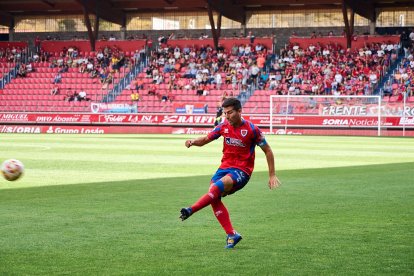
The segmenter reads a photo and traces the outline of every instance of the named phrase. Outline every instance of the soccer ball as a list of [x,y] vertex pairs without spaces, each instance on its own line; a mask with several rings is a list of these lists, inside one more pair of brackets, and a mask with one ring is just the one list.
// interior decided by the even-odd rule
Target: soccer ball
[[22,175],[24,171],[24,166],[22,162],[18,160],[14,159],[11,159],[4,161],[1,166],[1,171],[5,179],[9,181],[14,181],[20,178]]

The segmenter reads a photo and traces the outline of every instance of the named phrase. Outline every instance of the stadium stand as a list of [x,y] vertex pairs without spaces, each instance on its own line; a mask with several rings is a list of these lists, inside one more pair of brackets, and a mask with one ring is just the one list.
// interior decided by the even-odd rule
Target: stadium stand
[[[77,51],[71,47],[65,48],[58,52],[48,52],[46,61],[37,60],[25,63],[21,63],[17,65],[17,74],[4,88],[2,94],[2,110],[6,111],[47,112],[90,112],[90,105],[89,101],[95,101],[99,102],[129,70],[130,66],[129,59],[123,58],[123,53],[114,49],[106,48],[98,50],[96,54],[91,52],[75,54]],[[85,99],[81,99],[78,93],[82,91],[86,92],[87,95]],[[29,71],[25,70],[29,66],[33,68]],[[102,54],[102,60],[98,59],[100,54]],[[55,79],[60,74],[60,80]],[[87,68],[89,62],[92,67]],[[95,73],[95,78],[90,76]],[[23,75],[18,73],[25,71]],[[58,90],[52,93],[52,89]]]
[[[273,94],[325,94],[336,93],[340,95],[372,95],[399,54],[399,44],[385,36],[382,41],[377,36],[374,41],[364,40],[364,47],[346,51],[340,43],[321,44],[307,38],[293,38],[292,43],[278,53],[274,53],[267,48],[272,48],[270,39],[258,40],[253,44],[248,41],[227,39],[216,52],[207,41],[172,41],[168,44],[159,45],[148,58],[149,65],[130,80],[114,99],[116,103],[137,104],[139,112],[175,112],[176,108],[191,103],[204,107],[206,112],[214,113],[224,94],[238,96],[243,100],[245,113],[269,113],[269,96]],[[91,109],[89,101],[76,99],[76,94],[81,91],[86,91],[88,100],[96,102],[103,101],[105,96],[130,70],[136,60],[135,55],[140,49],[123,51],[116,47],[105,45],[96,52],[77,47],[77,42],[59,42],[46,42],[47,50],[60,49],[53,52],[44,51],[27,64],[34,68],[24,76],[18,76],[19,69],[27,65],[18,65],[16,78],[4,87],[2,94],[2,110],[7,111],[87,112]],[[115,56],[125,56],[126,64],[121,64],[122,71],[113,75],[113,81],[104,89],[99,77],[91,78],[92,71],[86,67],[88,63],[92,63],[95,70],[102,63],[97,58],[109,49],[115,52]],[[10,58],[2,57],[2,67],[14,68],[15,64]],[[62,77],[58,84],[52,82],[59,71]],[[109,69],[118,62],[109,56]],[[136,90],[139,94],[139,99],[132,99],[131,94]],[[96,75],[107,75],[109,71],[99,71]],[[220,75],[221,83],[217,83],[217,75]],[[393,101],[397,96],[393,94],[389,101]],[[396,80],[392,86],[396,89]],[[57,93],[51,92],[55,88]],[[74,100],[70,98],[75,94]]]

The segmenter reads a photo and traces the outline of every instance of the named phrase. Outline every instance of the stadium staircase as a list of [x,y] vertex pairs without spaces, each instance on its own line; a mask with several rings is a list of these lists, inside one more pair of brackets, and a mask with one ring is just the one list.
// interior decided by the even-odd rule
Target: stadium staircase
[[400,65],[404,55],[402,52],[398,52],[398,54],[397,58],[390,66],[379,82],[377,87],[374,92],[374,95],[379,95],[383,96],[383,88],[387,81],[392,80],[394,74],[399,65]]
[[121,79],[120,79],[118,83],[114,85],[114,87],[109,91],[107,95],[104,95],[101,101],[101,102],[106,103],[110,103],[116,101],[117,98],[127,86],[131,83],[133,79],[135,79],[138,74],[142,72],[145,67],[147,66],[148,61],[147,59],[144,61],[142,61],[138,64],[134,65],[128,73]]
[[3,89],[4,89],[5,85],[11,81],[16,75],[18,65],[14,63],[7,63],[4,57],[0,62],[0,66],[1,70],[0,75],[0,90]]
[[[115,103],[131,103],[131,93],[133,92],[132,83],[134,81],[138,81],[143,84],[144,88],[139,90],[139,94],[138,111],[148,113],[175,113],[175,106],[179,105],[182,106],[187,104],[202,105],[204,106],[208,113],[215,113],[219,102],[225,92],[229,93],[233,90],[231,84],[222,84],[219,90],[213,84],[207,85],[208,95],[197,95],[197,91],[193,89],[187,89],[183,88],[179,89],[168,89],[168,83],[171,76],[170,73],[165,73],[165,82],[160,84],[152,84],[152,78],[148,78],[145,72],[141,71],[129,84],[131,87],[125,86],[121,93],[115,98]],[[147,92],[151,90],[151,86],[155,86],[155,95]],[[170,100],[162,101],[162,96],[167,96],[168,95]],[[238,90],[233,91],[238,93]]]

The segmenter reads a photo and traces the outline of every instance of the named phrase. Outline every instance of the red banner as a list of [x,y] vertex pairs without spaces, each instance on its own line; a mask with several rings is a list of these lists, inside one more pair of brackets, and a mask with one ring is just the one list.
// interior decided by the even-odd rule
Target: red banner
[[[184,126],[213,127],[215,120],[215,116],[210,114],[159,114],[161,113],[147,114],[76,114],[64,113],[60,114],[46,113],[0,113],[0,123],[9,124],[61,125],[139,125]],[[375,128],[378,124],[378,117],[374,116],[301,116],[300,115],[292,116],[275,116],[272,118],[274,127],[296,127],[300,126],[309,127],[339,127],[362,128]],[[414,128],[414,116],[408,117],[390,117],[381,117],[381,126],[386,127],[400,127],[404,126]],[[270,115],[243,115],[246,119],[261,127],[270,127]]]
[[[51,134],[137,134],[164,134],[205,135],[211,131],[213,127],[201,127],[197,128],[193,127],[180,127],[164,126],[160,127],[152,126],[143,126],[137,127],[132,125],[120,126],[88,126],[66,125],[0,125],[0,133]],[[373,136],[378,135],[377,130],[373,129],[340,129],[336,128],[318,129],[306,128],[308,129],[292,128],[286,129],[274,129],[273,133],[269,133],[265,128],[264,133],[267,135],[271,134],[276,135],[350,135]],[[403,131],[400,129],[391,129],[381,130],[381,136],[407,136],[414,137],[414,128]]]

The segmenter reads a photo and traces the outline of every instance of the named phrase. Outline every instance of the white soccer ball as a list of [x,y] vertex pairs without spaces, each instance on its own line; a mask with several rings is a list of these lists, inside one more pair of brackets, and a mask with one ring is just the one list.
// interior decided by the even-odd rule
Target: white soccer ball
[[9,181],[14,181],[20,178],[22,175],[24,171],[24,166],[22,162],[18,160],[14,159],[11,159],[4,161],[1,166],[1,171],[5,179]]

